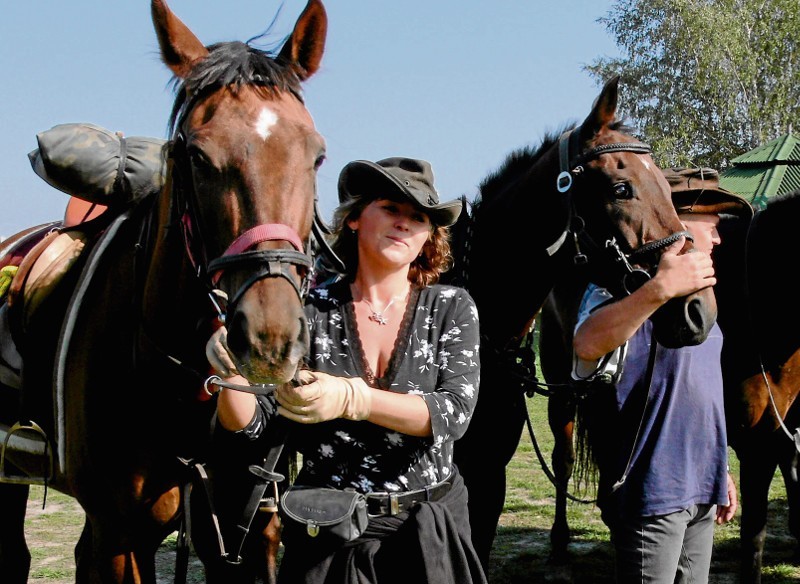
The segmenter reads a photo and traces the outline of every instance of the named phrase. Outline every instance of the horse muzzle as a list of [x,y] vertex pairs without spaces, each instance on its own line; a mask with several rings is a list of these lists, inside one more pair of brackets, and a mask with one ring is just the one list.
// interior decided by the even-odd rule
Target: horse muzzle
[[674,348],[698,345],[706,340],[717,318],[717,308],[716,299],[711,286],[685,297],[673,298],[656,311],[652,318],[654,326],[653,334],[658,343],[667,348]]

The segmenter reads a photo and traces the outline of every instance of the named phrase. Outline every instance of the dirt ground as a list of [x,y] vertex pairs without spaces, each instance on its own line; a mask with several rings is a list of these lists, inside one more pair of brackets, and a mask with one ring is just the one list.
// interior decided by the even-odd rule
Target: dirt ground
[[[613,582],[607,575],[611,568],[611,551],[608,543],[573,543],[571,547],[572,558],[569,566],[559,567],[550,565],[547,560],[549,549],[549,530],[539,528],[520,528],[500,524],[496,548],[504,551],[493,555],[490,582],[502,584],[518,584],[534,582],[603,584]],[[42,493],[36,487],[29,501],[26,534],[33,558],[29,584],[72,584],[75,577],[73,550],[83,524],[81,509],[74,500],[58,493],[49,492],[46,508],[42,509]],[[800,572],[797,568],[795,553],[796,544],[786,528],[786,500],[770,501],[770,521],[763,584],[800,582]],[[731,584],[737,582],[738,547],[733,539],[715,551],[715,559],[710,580],[711,584]],[[174,578],[175,556],[175,535],[162,544],[157,556],[158,584],[171,584]],[[201,563],[191,555],[187,584],[198,584],[204,582]]]

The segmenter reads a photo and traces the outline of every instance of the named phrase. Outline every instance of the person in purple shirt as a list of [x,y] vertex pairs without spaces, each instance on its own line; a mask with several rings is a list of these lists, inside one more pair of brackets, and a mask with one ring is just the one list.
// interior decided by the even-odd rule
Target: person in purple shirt
[[716,284],[711,252],[721,241],[717,228],[721,213],[753,213],[749,204],[739,196],[719,188],[717,172],[711,169],[668,169],[663,171],[672,188],[673,202],[685,226],[694,239],[694,253],[682,253],[685,237],[664,251],[655,276],[629,295],[615,299],[608,291],[590,283],[585,293],[579,311],[573,342],[574,355],[573,378],[585,380],[602,375],[612,380],[612,387],[600,389],[598,425],[593,427],[593,436],[601,436],[592,444],[599,471],[598,503],[614,545],[616,581],[641,583],[708,582],[715,522],[721,524],[733,518],[738,505],[735,485],[729,471],[720,355],[723,339],[721,330],[715,323],[706,340],[698,345],[668,349],[653,338],[651,316],[667,301]]

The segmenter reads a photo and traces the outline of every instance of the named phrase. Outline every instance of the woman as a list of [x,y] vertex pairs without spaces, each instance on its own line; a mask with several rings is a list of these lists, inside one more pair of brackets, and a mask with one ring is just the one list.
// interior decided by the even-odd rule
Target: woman
[[[407,158],[388,158],[377,162],[355,161],[345,166],[339,178],[339,205],[334,218],[334,249],[346,264],[347,274],[337,282],[315,288],[308,297],[306,313],[310,330],[310,351],[300,387],[282,387],[269,399],[226,389],[218,397],[218,419],[223,429],[255,438],[276,414],[292,420],[291,441],[303,456],[303,466],[294,484],[355,490],[366,495],[370,521],[365,533],[353,541],[336,547],[286,544],[278,580],[285,583],[352,582],[486,582],[472,545],[468,522],[466,489],[452,461],[453,443],[465,432],[478,397],[479,371],[479,332],[476,306],[466,290],[436,283],[450,258],[447,228],[455,222],[462,208],[459,200],[439,203],[429,162]],[[236,371],[225,346],[225,331],[221,328],[207,345],[210,362],[224,377]]]

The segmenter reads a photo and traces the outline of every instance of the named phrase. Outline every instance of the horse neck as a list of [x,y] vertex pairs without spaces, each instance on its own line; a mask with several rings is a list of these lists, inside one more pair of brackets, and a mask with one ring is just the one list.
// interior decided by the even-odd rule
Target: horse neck
[[189,260],[180,223],[171,207],[170,182],[168,182],[153,210],[150,219],[151,223],[145,247],[148,255],[147,265],[143,277],[142,317],[145,327],[151,330],[164,331],[166,335],[175,334],[195,326],[199,317],[211,308],[207,295]]
[[477,304],[484,336],[494,345],[503,346],[522,335],[542,306],[549,292],[565,265],[561,253],[554,256],[548,255],[546,248],[554,242],[566,226],[567,215],[563,207],[563,196],[554,189],[557,170],[552,168],[553,161],[543,157],[539,162],[512,182],[490,201],[482,203],[474,222],[470,251],[467,287]]

